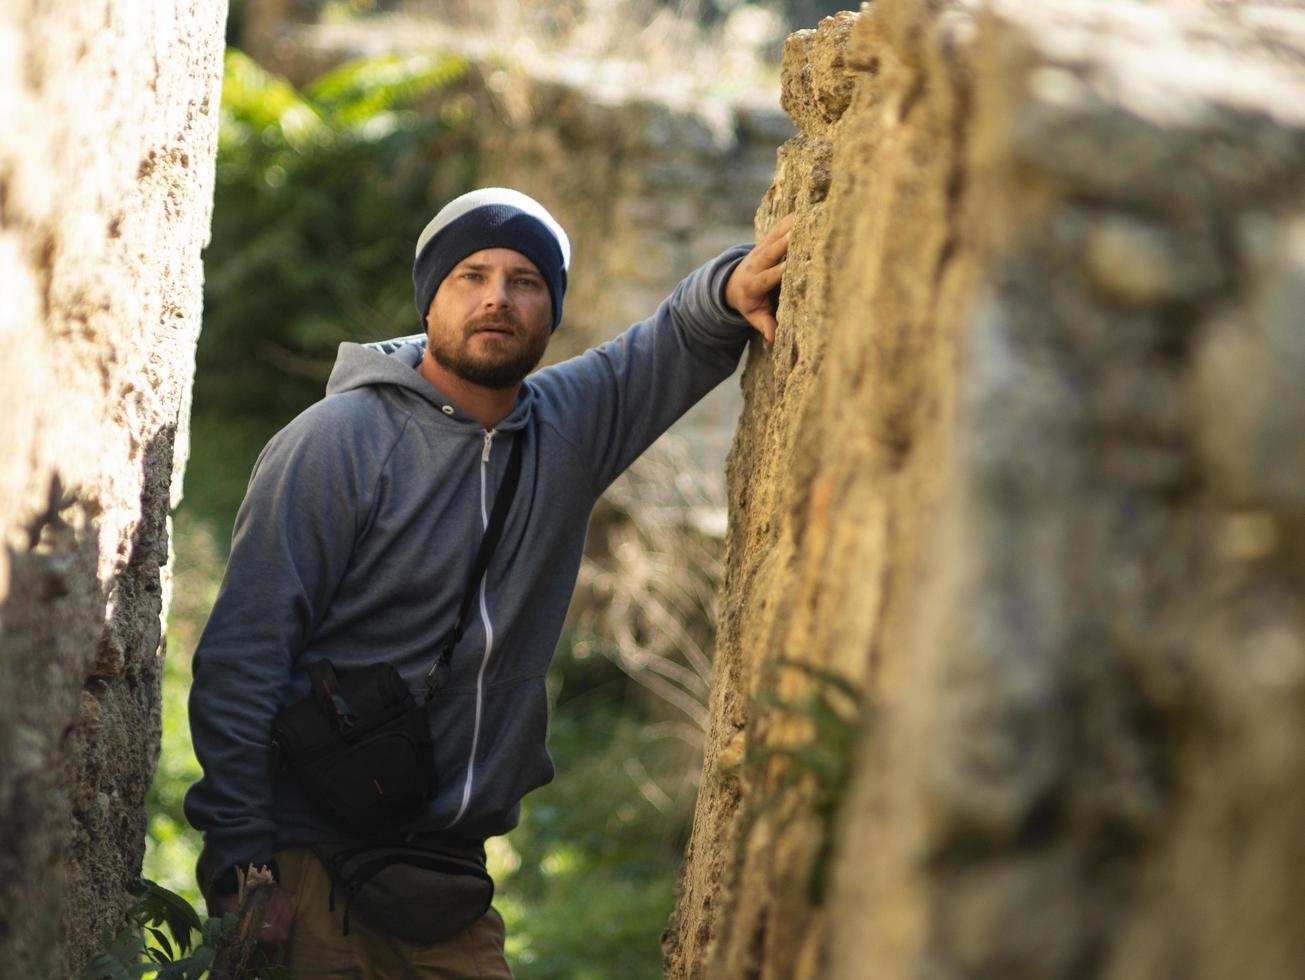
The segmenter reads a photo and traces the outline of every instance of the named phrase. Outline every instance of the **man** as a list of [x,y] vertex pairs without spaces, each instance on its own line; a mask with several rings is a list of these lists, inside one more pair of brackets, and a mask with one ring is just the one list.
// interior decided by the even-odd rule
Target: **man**
[[423,815],[404,829],[425,838],[471,846],[483,863],[483,841],[515,827],[522,797],[554,776],[546,748],[547,704],[544,680],[578,572],[589,512],[605,488],[681,414],[735,369],[752,328],[773,340],[775,321],[770,295],[782,276],[792,215],[778,223],[757,248],[735,247],[688,276],[652,316],[598,349],[531,375],[561,317],[571,250],[565,232],[537,202],[515,191],[493,188],[462,195],[437,213],[418,240],[413,279],[425,335],[373,346],[343,344],[324,398],[274,436],[257,462],[237,521],[224,582],[196,653],[190,711],[194,743],[205,774],[186,796],[186,816],[206,836],[201,885],[217,910],[234,907],[235,868],[269,863],[280,875],[262,938],[267,944],[288,941],[295,971],[326,976],[506,976],[502,921],[492,909],[453,940],[421,948],[359,923],[344,937],[324,868],[306,846],[338,836],[306,800],[271,777],[270,724],[280,708],[308,694],[308,666],[329,659],[340,672],[387,660],[415,692],[450,634],[512,445],[522,443],[520,478],[497,549],[476,589],[475,606],[428,721],[436,750],[437,791]]

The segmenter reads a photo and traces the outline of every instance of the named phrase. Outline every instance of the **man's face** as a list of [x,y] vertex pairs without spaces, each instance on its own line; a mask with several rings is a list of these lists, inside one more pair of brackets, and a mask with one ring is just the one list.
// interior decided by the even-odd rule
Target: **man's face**
[[541,359],[550,338],[552,303],[547,284],[534,264],[521,253],[505,248],[490,248],[473,253],[458,263],[438,286],[427,315],[428,349],[436,362],[469,383],[492,389],[509,389],[519,384]]

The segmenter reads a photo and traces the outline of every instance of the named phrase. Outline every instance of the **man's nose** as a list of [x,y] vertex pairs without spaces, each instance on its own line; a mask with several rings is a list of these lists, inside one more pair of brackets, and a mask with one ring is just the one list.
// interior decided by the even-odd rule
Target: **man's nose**
[[488,308],[504,308],[510,306],[512,301],[506,277],[487,276],[482,301]]

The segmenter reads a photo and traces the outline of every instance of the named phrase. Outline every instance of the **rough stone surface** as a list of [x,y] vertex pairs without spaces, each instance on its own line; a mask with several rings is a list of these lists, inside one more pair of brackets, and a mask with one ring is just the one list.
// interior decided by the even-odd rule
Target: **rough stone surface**
[[168,555],[167,514],[179,491],[201,298],[200,252],[209,229],[225,8],[223,0],[106,0],[53,4],[20,0],[0,10],[0,233],[0,560],[0,923],[0,973],[28,977],[75,977],[106,931],[117,931],[129,901],[124,887],[139,874],[145,831],[144,799],[158,754],[160,637]]
[[[1302,857],[1305,696],[1305,349],[1305,16],[1296,3],[1109,0],[881,0],[788,39],[783,102],[798,125],[756,219],[761,230],[790,209],[798,212],[773,348],[754,347],[745,378],[746,410],[729,460],[730,521],[704,776],[676,914],[663,940],[669,978],[987,978],[1009,980],[1292,978],[1305,974],[1305,939],[1292,923],[1305,898]],[[859,711],[841,701],[840,680],[860,691]]]

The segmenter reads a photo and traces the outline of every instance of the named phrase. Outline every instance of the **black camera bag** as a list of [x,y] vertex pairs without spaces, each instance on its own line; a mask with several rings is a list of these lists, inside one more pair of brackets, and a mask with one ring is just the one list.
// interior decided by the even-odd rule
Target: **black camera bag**
[[280,771],[298,784],[321,814],[342,830],[352,834],[381,833],[416,815],[433,794],[436,786],[433,749],[425,708],[418,705],[396,669],[386,662],[338,674],[328,659],[309,667],[313,693],[282,710],[273,725],[274,755]]

